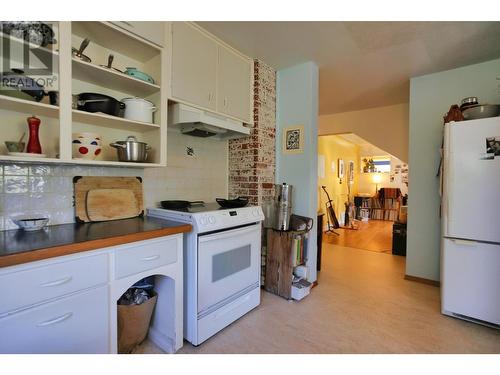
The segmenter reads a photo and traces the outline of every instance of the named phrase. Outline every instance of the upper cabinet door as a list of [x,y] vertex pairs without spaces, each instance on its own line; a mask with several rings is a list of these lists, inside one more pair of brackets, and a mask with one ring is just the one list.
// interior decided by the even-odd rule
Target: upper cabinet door
[[217,47],[217,43],[203,33],[187,23],[181,22],[173,22],[172,27],[172,96],[196,105],[210,109],[216,110],[216,99]]
[[237,118],[248,123],[252,122],[251,116],[252,62],[229,49],[220,45],[218,54],[217,87],[217,111]]
[[164,47],[165,43],[165,22],[159,21],[110,21],[114,24],[155,44],[159,46]]

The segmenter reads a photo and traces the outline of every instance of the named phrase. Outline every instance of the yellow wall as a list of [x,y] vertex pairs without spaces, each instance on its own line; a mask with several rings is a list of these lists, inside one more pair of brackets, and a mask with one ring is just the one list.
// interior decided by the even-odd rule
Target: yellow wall
[[[348,192],[347,184],[348,184],[347,174],[349,161],[354,161],[354,183],[351,187],[351,198],[358,193],[358,186],[360,166],[359,165],[359,146],[347,141],[336,135],[328,135],[326,136],[320,136],[318,140],[318,152],[319,158],[318,163],[321,163],[322,156],[324,159],[324,178],[318,176],[318,198],[319,211],[325,212],[325,204],[327,200],[326,195],[320,186],[325,185],[330,196],[334,203],[334,207],[337,217],[340,222],[345,210],[344,204],[347,200]],[[338,170],[338,159],[344,159],[344,177],[339,185]],[[332,162],[335,166],[335,170],[332,172]],[[323,168],[319,165],[319,171]]]

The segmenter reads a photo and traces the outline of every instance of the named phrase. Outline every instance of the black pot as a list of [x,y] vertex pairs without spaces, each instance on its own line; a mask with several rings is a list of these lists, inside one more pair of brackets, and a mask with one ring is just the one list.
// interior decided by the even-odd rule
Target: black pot
[[248,204],[249,200],[247,197],[239,197],[235,199],[228,199],[216,198],[217,203],[223,208],[237,208],[244,207]]
[[40,101],[46,95],[44,91],[44,87],[36,82],[35,80],[29,77],[25,76],[23,71],[19,69],[12,69],[12,72],[4,72],[0,74],[0,89],[11,90],[16,90],[21,91],[33,97],[36,101]]
[[107,114],[115,116],[120,116],[122,111],[125,107],[124,103],[119,101],[112,97],[103,94],[95,93],[79,93],[77,101],[77,109],[93,113],[97,112],[101,112]]
[[205,203],[202,201],[195,201],[191,202],[182,200],[167,200],[165,201],[161,201],[161,207],[165,209],[180,210],[185,210],[192,205],[202,205]]
[[45,47],[50,44],[54,44],[56,41],[54,37],[54,33],[51,27],[45,23],[41,22],[19,21],[4,21],[0,23],[0,29],[3,33],[15,36],[25,40],[33,44]]

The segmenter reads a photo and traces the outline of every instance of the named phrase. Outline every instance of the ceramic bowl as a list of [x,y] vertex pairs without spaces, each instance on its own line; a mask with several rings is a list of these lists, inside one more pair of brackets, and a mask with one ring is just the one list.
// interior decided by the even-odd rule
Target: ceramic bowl
[[9,152],[23,152],[25,147],[25,142],[22,142],[20,143],[16,141],[5,141],[5,144]]
[[102,150],[101,146],[85,144],[79,144],[73,143],[72,146],[72,154],[73,158],[77,159],[81,159],[94,160],[99,156]]
[[75,144],[80,144],[97,146],[101,146],[102,144],[102,138],[100,134],[96,133],[87,132],[83,132],[81,133],[73,133],[72,136],[72,143]]
[[25,231],[35,231],[43,229],[48,223],[50,218],[42,217],[29,218],[25,217],[27,218],[11,218],[14,223],[15,224]]

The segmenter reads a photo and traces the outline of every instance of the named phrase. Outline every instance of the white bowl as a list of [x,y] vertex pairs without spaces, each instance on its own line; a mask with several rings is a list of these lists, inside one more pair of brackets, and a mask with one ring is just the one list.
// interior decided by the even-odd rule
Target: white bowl
[[77,159],[81,159],[94,160],[99,156],[102,150],[102,146],[91,145],[85,144],[74,144],[76,143],[72,144],[72,154],[73,158]]
[[25,231],[35,231],[43,229],[47,224],[49,222],[49,218],[43,217],[36,217],[32,218],[11,218],[11,219],[19,228],[24,230]]

